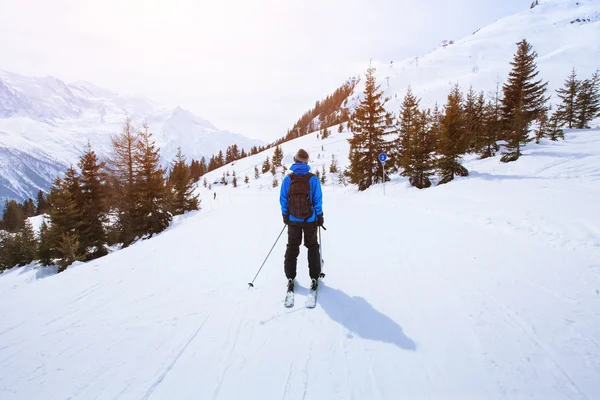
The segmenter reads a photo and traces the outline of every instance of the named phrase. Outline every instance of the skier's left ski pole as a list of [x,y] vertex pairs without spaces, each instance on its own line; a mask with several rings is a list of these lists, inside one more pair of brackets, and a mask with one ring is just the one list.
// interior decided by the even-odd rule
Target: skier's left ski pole
[[254,287],[254,282],[261,271],[263,267],[271,253],[284,231],[287,226],[285,224],[282,230],[276,240],[266,257],[258,271],[255,276],[252,282],[248,283],[249,287],[250,288]]
[[[321,230],[320,228],[322,227],[319,227],[319,248],[321,260],[321,272],[319,276],[320,278],[324,278],[326,276],[324,272],[324,261],[322,253],[322,245]],[[323,229],[325,229],[326,231],[326,229],[323,225]]]

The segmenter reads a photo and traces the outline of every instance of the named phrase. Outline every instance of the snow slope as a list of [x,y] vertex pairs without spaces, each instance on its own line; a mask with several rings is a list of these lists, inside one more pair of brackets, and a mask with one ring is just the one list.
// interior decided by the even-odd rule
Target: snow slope
[[180,145],[188,159],[213,155],[235,143],[247,149],[254,145],[261,145],[262,141],[218,129],[209,122],[179,107],[168,108],[145,99],[122,96],[85,82],[67,84],[54,77],[26,77],[0,70],[0,198],[19,198],[34,197],[39,189],[47,190],[52,180],[70,165],[76,163],[88,141],[102,156],[110,153],[110,136],[119,133],[125,119],[128,115],[140,129],[144,121],[148,123],[165,162],[173,159]]
[[[547,94],[552,95],[551,104],[557,103],[556,89],[561,87],[574,66],[580,79],[590,78],[593,72],[600,67],[600,0],[541,0],[539,5],[531,9],[524,5],[525,11],[501,19],[451,44],[421,56],[387,64],[375,63],[377,80],[390,100],[386,108],[397,113],[407,89],[410,85],[415,95],[421,98],[423,107],[433,107],[437,101],[440,106],[445,103],[451,87],[457,83],[465,93],[471,84],[476,91],[483,91],[490,97],[495,94],[496,82],[504,83],[511,68],[510,63],[517,48],[516,43],[525,38],[538,54],[537,62],[541,80],[549,81]],[[356,105],[364,89],[364,78],[356,89],[350,108]],[[596,121],[595,127],[599,125],[600,121]]]
[[[255,180],[251,174],[271,150],[210,173],[210,181],[218,180],[227,170],[241,178],[250,174],[249,185],[200,188],[203,209],[178,218],[165,233],[93,262],[77,265],[56,276],[30,266],[0,274],[0,398],[8,400],[45,398],[96,399],[518,399],[600,399],[600,209],[600,131],[568,131],[564,142],[529,145],[520,161],[502,165],[497,158],[465,161],[471,175],[443,186],[420,191],[410,187],[404,178],[394,177],[383,196],[381,185],[360,193],[351,187],[334,186],[331,174],[324,188],[325,227],[322,243],[326,277],[320,288],[318,306],[312,310],[302,308],[309,281],[304,247],[299,258],[296,306],[290,310],[283,308],[285,233],[250,291],[247,287],[282,228],[277,187],[272,189],[270,172]],[[333,154],[345,165],[349,132],[335,133],[324,141],[311,134],[283,145],[286,166],[299,146],[308,149],[316,169],[329,162]]]

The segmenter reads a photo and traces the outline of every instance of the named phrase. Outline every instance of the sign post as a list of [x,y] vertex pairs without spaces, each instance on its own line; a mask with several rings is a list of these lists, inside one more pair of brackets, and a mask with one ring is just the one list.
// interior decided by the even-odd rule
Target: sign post
[[382,165],[382,169],[383,187],[383,193],[385,196],[385,162],[386,162],[388,158],[386,154],[385,153],[381,153],[379,156],[379,161],[380,161]]

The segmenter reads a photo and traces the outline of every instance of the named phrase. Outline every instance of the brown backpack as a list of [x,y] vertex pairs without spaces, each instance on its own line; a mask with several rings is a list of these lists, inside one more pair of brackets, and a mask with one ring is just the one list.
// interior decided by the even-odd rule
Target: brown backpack
[[309,180],[314,174],[310,173],[301,176],[293,174],[289,175],[291,179],[290,187],[288,193],[288,210],[291,215],[297,218],[306,220],[311,217],[313,213],[313,209],[310,197],[310,185]]

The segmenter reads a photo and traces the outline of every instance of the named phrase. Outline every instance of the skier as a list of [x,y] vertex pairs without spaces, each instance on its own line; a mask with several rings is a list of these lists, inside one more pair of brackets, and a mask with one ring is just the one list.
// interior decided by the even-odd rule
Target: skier
[[320,182],[317,176],[309,172],[311,167],[308,165],[309,155],[304,149],[299,149],[294,158],[295,163],[290,167],[291,173],[285,177],[280,190],[280,202],[284,223],[288,225],[288,242],[284,262],[284,269],[288,282],[288,292],[294,292],[294,280],[296,276],[297,259],[304,232],[304,244],[308,250],[309,273],[311,280],[311,290],[316,290],[318,285],[318,279],[321,272],[321,259],[317,235],[319,226],[323,226],[324,220],[322,205],[322,192]]

